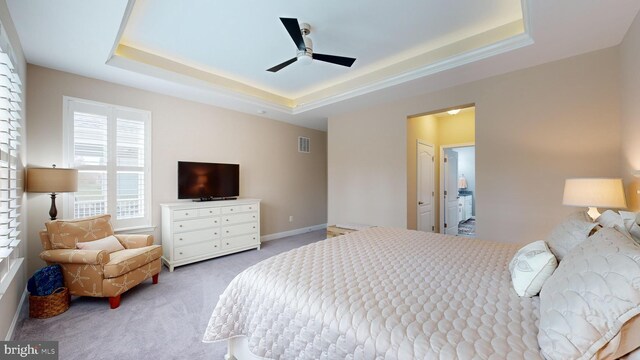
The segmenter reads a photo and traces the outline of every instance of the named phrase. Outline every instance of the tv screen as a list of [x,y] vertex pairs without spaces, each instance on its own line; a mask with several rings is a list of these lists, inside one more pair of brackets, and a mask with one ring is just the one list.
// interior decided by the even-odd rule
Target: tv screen
[[178,199],[193,199],[208,200],[226,198],[234,198],[239,196],[239,164],[206,163],[178,161]]

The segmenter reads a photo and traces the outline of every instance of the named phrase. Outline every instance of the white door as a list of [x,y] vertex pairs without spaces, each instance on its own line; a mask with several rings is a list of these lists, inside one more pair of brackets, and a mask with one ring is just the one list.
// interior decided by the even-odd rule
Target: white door
[[458,225],[459,221],[458,214],[459,210],[458,191],[457,183],[458,177],[458,153],[452,150],[445,150],[444,165],[444,214],[445,234],[456,235],[458,234]]
[[418,228],[419,231],[432,232],[435,230],[434,225],[434,151],[432,146],[419,142],[417,146],[417,218]]

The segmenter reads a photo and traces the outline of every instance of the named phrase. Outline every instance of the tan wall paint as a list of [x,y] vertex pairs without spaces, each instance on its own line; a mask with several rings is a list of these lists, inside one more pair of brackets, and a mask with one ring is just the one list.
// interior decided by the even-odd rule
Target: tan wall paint
[[620,47],[621,86],[622,102],[621,112],[622,140],[622,173],[625,179],[628,204],[629,208],[636,211],[640,211],[640,173],[636,177],[632,174],[640,172],[640,71],[637,70],[640,63],[640,13],[631,26]]
[[[457,144],[467,144],[475,142],[475,110],[468,110],[455,115],[443,115],[439,116],[429,115],[407,118],[407,229],[417,229],[417,140],[421,139],[434,145],[435,162],[434,167],[434,188],[437,195],[440,190],[440,168],[439,164],[442,146]],[[435,196],[434,203],[435,231],[440,232],[440,196]]]
[[[29,147],[28,162],[29,166],[48,166],[62,161],[62,124],[64,95],[152,111],[152,221],[156,228],[154,235],[159,238],[161,217],[159,204],[177,201],[177,160],[239,163],[241,171],[241,196],[261,198],[261,232],[265,235],[326,223],[326,133],[220,108],[36,66],[29,65],[28,93],[30,118],[29,135],[32,140]],[[37,233],[47,219],[49,199],[45,194],[29,194],[30,213],[29,239],[32,243],[30,257],[35,260],[40,250]],[[310,136],[311,154],[297,153],[297,136]],[[294,221],[289,224],[289,215],[294,215]],[[69,216],[62,213],[60,218]],[[34,270],[39,263],[29,269]]]
[[407,223],[407,116],[470,103],[476,104],[476,167],[478,237],[510,242],[518,242],[544,238],[560,218],[575,209],[561,205],[564,179],[574,176],[618,176],[620,160],[620,128],[619,119],[620,97],[617,48],[610,48],[403,100],[379,105],[360,111],[329,118],[328,152],[329,222],[355,221],[385,226],[405,227]]

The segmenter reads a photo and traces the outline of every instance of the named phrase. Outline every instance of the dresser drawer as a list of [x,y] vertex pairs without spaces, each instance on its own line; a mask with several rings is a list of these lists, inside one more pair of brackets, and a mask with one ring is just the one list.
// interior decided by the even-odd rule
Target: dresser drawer
[[202,209],[198,209],[198,211],[197,213],[199,217],[207,216],[218,215],[220,214],[220,208],[204,208]]
[[179,220],[184,219],[193,218],[197,217],[197,209],[194,209],[190,210],[177,210],[173,211],[173,219],[175,220]]
[[236,237],[226,238],[221,240],[221,245],[223,250],[242,247],[252,245],[257,245],[259,242],[259,236],[256,234],[245,235]]
[[214,228],[210,229],[179,233],[174,235],[174,246],[178,247],[193,244],[200,242],[207,241],[220,238],[220,230],[219,226]]
[[236,225],[226,226],[222,227],[222,235],[225,237],[245,234],[255,232],[259,228],[256,222],[251,223]]
[[202,243],[194,244],[176,248],[174,250],[174,256],[175,260],[180,260],[190,258],[190,257],[201,256],[217,252],[221,250],[220,240],[211,240]]
[[248,205],[242,205],[230,206],[222,207],[221,209],[221,213],[224,214],[231,214],[243,212],[254,211],[258,210],[258,205],[254,204],[250,204]]
[[255,212],[251,213],[245,213],[230,215],[223,215],[221,219],[222,224],[224,225],[233,224],[237,224],[247,222],[255,222],[258,218],[258,214]]
[[217,216],[216,218],[205,218],[189,220],[178,221],[174,222],[174,232],[176,233],[185,232],[202,229],[217,227],[219,226],[220,220]]

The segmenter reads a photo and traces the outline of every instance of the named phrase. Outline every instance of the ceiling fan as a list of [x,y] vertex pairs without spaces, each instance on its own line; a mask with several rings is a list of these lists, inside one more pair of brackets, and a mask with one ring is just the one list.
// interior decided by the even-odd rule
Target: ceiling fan
[[297,19],[293,18],[279,18],[290,35],[298,50],[296,57],[295,57],[266,70],[272,72],[276,72],[297,61],[305,64],[309,64],[314,60],[322,61],[344,66],[349,67],[354,63],[356,59],[352,58],[325,54],[313,53],[313,45],[311,39],[307,37],[311,28],[309,24],[305,23],[299,24]]

